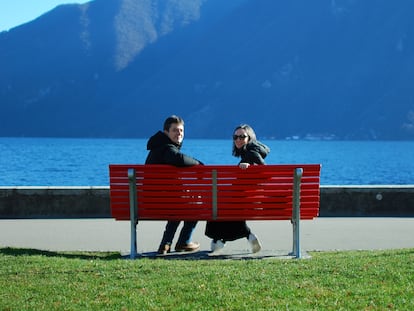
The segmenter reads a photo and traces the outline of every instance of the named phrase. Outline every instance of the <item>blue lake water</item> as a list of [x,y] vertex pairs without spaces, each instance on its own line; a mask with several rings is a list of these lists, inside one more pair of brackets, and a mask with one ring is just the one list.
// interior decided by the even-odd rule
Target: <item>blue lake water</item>
[[[51,138],[0,138],[0,186],[105,186],[109,184],[108,175],[108,165],[118,163],[144,163],[147,154],[146,145],[147,139],[73,139]],[[271,148],[271,152],[266,159],[266,164],[279,164],[318,163],[322,164],[321,179],[321,185],[399,185],[414,184],[414,142],[366,141],[293,141],[261,140]],[[239,160],[231,155],[231,140],[216,140],[190,139],[186,138],[182,150],[186,153],[197,158],[206,164],[237,164]]]

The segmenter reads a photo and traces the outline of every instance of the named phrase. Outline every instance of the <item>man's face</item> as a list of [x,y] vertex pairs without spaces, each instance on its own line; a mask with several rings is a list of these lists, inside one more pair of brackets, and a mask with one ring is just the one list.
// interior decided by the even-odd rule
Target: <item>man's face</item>
[[164,132],[174,143],[182,145],[180,144],[182,143],[184,136],[184,125],[182,124],[176,123],[172,123],[170,128],[169,131],[164,131]]

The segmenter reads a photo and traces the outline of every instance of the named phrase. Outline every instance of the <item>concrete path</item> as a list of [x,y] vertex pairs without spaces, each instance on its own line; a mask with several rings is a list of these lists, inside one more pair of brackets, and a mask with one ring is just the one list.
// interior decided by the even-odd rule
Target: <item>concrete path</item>
[[[93,251],[118,251],[125,255],[129,254],[130,244],[130,227],[129,222],[118,222],[112,219],[78,219],[64,220],[0,220],[0,247],[34,248],[39,250],[60,251],[74,251],[78,250]],[[357,250],[414,248],[414,218],[321,218],[301,222],[301,248],[304,251]],[[275,253],[288,253],[292,248],[292,229],[289,221],[249,221],[248,223],[252,230],[260,239],[263,249],[260,253],[264,254]],[[144,221],[137,224],[138,253],[154,252],[157,248],[166,222]],[[201,242],[201,250],[205,253],[209,250],[210,240],[204,236],[205,222],[199,222],[194,235],[194,240]],[[249,246],[246,239],[226,243],[226,252],[248,252]]]

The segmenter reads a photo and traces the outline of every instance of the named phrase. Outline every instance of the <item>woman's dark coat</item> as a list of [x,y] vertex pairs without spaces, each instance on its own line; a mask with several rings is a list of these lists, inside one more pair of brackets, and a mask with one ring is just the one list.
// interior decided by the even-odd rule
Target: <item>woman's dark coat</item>
[[[247,238],[251,232],[250,228],[247,226],[246,221],[209,221],[206,225],[205,234],[213,240],[232,241],[245,237]],[[235,156],[240,156],[241,159],[239,163],[248,163],[252,165],[256,164],[261,165],[265,164],[264,158],[265,159],[270,150],[267,146],[263,144],[258,141],[247,143],[241,150],[236,150]]]

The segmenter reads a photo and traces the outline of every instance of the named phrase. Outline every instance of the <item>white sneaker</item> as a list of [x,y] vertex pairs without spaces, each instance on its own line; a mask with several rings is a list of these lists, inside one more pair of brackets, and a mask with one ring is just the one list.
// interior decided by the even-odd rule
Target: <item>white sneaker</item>
[[224,248],[225,244],[226,243],[224,243],[220,240],[219,240],[216,242],[215,243],[212,239],[211,245],[211,249],[212,253],[217,253],[222,249]]
[[248,240],[250,244],[252,249],[252,253],[256,253],[260,251],[261,249],[261,245],[257,237],[252,233],[250,233],[248,239]]

